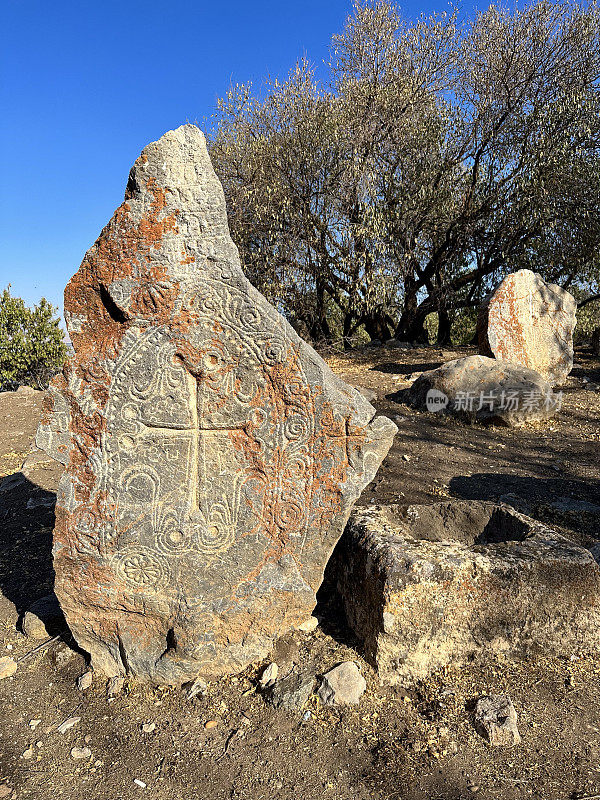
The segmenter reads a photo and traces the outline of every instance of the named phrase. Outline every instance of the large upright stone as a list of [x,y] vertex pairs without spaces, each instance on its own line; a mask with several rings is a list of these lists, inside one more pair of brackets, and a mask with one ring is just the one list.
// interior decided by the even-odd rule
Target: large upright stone
[[246,279],[228,230],[223,192],[211,165],[202,132],[187,124],[146,147],[130,172],[125,199],[88,253],[65,291],[65,317],[75,353],[51,388],[36,443],[66,466],[58,491],[54,544],[55,590],[76,641],[91,654],[93,666],[111,676],[129,673],[154,682],[176,683],[198,676],[236,671],[267,653],[276,637],[309,618],[328,557],[342,532],[353,503],[373,477],[390,446],[396,427],[386,418],[375,418],[374,409],[359,393],[341,381]]
[[546,284],[540,276],[525,268],[507,276],[496,289],[482,309],[478,321],[479,348],[482,355],[492,355],[501,360],[521,365],[534,370],[553,385],[561,385],[571,371],[573,364],[573,332],[576,322],[576,302],[570,293],[555,284]]

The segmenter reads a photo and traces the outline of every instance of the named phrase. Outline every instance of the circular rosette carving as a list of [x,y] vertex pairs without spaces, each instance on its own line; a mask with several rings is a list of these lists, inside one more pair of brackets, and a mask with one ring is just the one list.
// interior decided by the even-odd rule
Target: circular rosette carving
[[189,300],[189,309],[199,315],[216,319],[222,315],[222,301],[215,289],[208,287],[203,287],[198,293]]
[[274,520],[279,529],[291,535],[297,533],[303,526],[305,519],[305,511],[300,497],[285,495],[276,501],[274,509]]
[[232,523],[220,517],[207,520],[200,511],[192,515],[190,522],[186,524],[185,531],[196,550],[207,557],[215,556],[228,550],[235,541],[235,529]]
[[125,582],[128,586],[148,592],[157,592],[168,584],[170,577],[170,570],[167,560],[159,554],[148,549],[138,546],[118,555],[115,559],[115,570],[119,578]]

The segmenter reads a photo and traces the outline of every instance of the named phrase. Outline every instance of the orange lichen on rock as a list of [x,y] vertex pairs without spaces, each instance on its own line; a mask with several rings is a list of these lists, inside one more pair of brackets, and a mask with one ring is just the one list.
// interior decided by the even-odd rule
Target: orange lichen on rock
[[65,314],[75,353],[52,388],[38,436],[39,445],[66,464],[58,496],[55,541],[56,592],[74,636],[91,655],[93,665],[111,675],[130,673],[152,682],[177,683],[197,676],[235,671],[268,652],[276,637],[310,615],[327,559],[342,532],[349,510],[387,452],[396,428],[387,418],[374,418],[374,409],[355,391],[335,378],[321,359],[246,280],[228,232],[223,192],[211,166],[202,134],[193,126],[184,126],[145,148],[130,174],[125,199],[88,253],[65,291]]
[[561,385],[571,370],[573,362],[573,332],[576,322],[576,302],[569,292],[556,285],[546,284],[539,275],[524,269],[507,276],[487,301],[478,318],[478,337],[482,355],[492,354],[498,359],[533,369],[553,385]]

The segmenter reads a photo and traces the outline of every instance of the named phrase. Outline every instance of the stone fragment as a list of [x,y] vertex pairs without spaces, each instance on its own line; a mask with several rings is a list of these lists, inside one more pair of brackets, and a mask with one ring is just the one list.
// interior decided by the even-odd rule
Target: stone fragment
[[27,610],[23,616],[21,623],[22,632],[28,637],[36,639],[43,639],[48,638],[48,633],[45,625],[39,617]]
[[493,355],[500,360],[521,365],[537,372],[553,386],[562,385],[573,367],[573,331],[575,327],[577,303],[569,292],[554,284],[546,284],[541,276],[525,268],[507,276],[495,290],[481,310],[478,319],[478,334],[480,353],[484,355]]
[[298,630],[305,633],[309,633],[313,632],[317,628],[319,624],[319,620],[314,616],[310,616],[306,621],[297,626]]
[[77,687],[80,691],[84,691],[91,687],[93,680],[93,672],[89,670],[78,677],[77,682]]
[[81,718],[73,716],[68,718],[62,723],[58,727],[57,729],[60,734],[65,734],[67,730],[68,730],[75,726],[79,722]]
[[381,681],[391,684],[409,683],[451,663],[460,664],[496,651],[519,657],[529,653],[543,652],[568,657],[579,652],[600,653],[600,568],[589,550],[572,543],[554,531],[506,506],[484,502],[454,500],[430,505],[368,507],[354,510],[332,564],[349,624],[363,645],[366,658],[377,670]]
[[202,678],[198,677],[191,684],[187,690],[187,699],[190,700],[199,695],[204,695],[207,690],[207,683]]
[[355,662],[345,662],[338,665],[324,675],[317,694],[321,701],[327,705],[339,705],[358,704],[366,689],[366,682]]
[[9,657],[0,657],[0,680],[8,678],[15,674],[17,670],[17,663],[13,658]]
[[561,396],[552,392],[552,387],[534,371],[521,366],[478,355],[449,361],[438,368],[424,373],[409,388],[396,394],[395,399],[403,400],[420,409],[451,414],[471,423],[476,421],[517,426],[533,421],[548,419],[560,410]]
[[279,670],[278,666],[275,662],[271,662],[263,671],[259,680],[259,684],[262,689],[265,689],[271,686],[276,682]]
[[81,748],[76,747],[72,748],[70,753],[71,757],[75,760],[79,760],[89,758],[91,757],[92,753],[89,747],[85,747]]
[[279,708],[291,711],[296,711],[302,708],[308,700],[312,693],[315,682],[315,677],[311,672],[294,670],[290,674],[279,680],[271,687],[268,697],[269,701],[275,708]]
[[125,198],[65,290],[65,317],[74,352],[61,374],[51,385],[35,443],[65,466],[57,495],[54,547],[55,590],[77,644],[91,654],[92,667],[110,677],[129,674],[154,683],[178,684],[203,676],[236,672],[270,652],[275,639],[310,616],[329,555],[343,530],[349,511],[388,451],[396,428],[352,388],[340,380],[246,279],[228,230],[223,191],[213,170],[201,131],[187,124],[146,147],[130,172]]
[[149,723],[146,723],[142,724],[141,728],[144,733],[148,734],[154,732],[156,728],[156,724],[153,722]]
[[112,698],[117,696],[123,691],[124,685],[124,676],[117,675],[109,679],[107,687],[107,697]]
[[23,633],[29,637],[37,639],[44,639],[49,636],[53,636],[65,630],[66,626],[65,619],[55,594],[50,594],[36,600],[23,615],[21,622],[21,629]]
[[492,696],[480,698],[477,702],[475,710],[475,725],[478,732],[494,746],[513,746],[520,743],[521,739],[517,725],[517,714],[509,695],[492,695]]

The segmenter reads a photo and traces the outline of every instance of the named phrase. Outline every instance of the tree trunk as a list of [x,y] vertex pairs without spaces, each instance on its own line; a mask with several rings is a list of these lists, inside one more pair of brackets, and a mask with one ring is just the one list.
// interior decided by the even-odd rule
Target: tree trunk
[[442,304],[438,308],[438,323],[437,344],[442,345],[451,345],[451,321],[450,316],[446,308]]
[[348,350],[352,349],[351,337],[352,327],[353,320],[354,316],[352,312],[347,312],[344,314],[343,325],[343,340],[344,350]]
[[374,311],[366,316],[363,323],[366,330],[371,340],[379,340],[384,342],[391,338],[391,331],[384,313]]
[[309,328],[311,337],[316,342],[324,340],[331,341],[331,333],[327,318],[326,305],[326,296],[324,287],[321,281],[317,280],[316,285],[316,298],[315,315]]
[[405,296],[403,310],[401,316],[394,333],[395,338],[402,341],[419,342],[428,343],[427,333],[424,327],[424,323],[425,315],[420,315],[418,309],[418,300],[417,296],[418,292],[413,275],[407,275],[404,280]]

